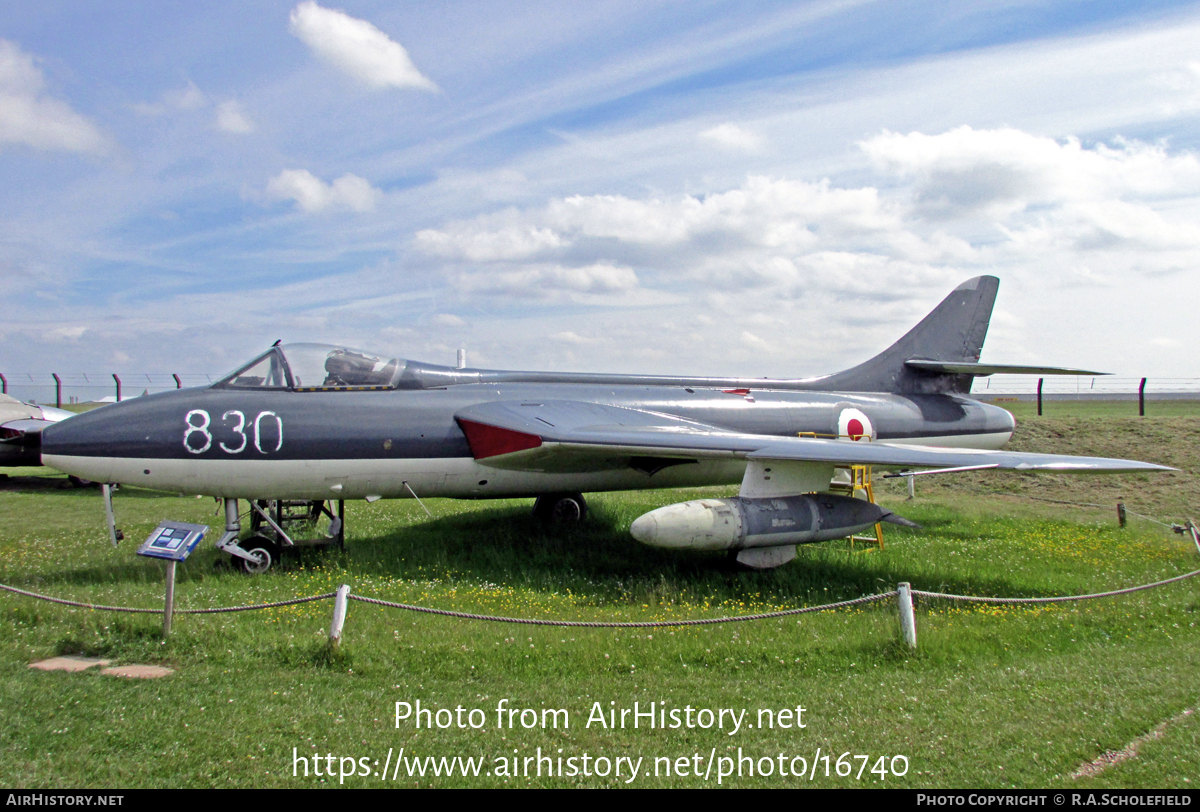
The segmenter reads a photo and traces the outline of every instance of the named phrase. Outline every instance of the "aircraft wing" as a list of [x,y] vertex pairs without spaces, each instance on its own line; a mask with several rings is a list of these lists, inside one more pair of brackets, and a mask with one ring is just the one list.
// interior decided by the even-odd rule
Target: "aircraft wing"
[[52,407],[23,403],[0,393],[0,466],[40,466],[40,443],[42,429],[70,416],[74,413]]
[[55,422],[36,418],[21,418],[0,424],[0,466],[34,466],[40,464],[40,448],[41,430]]
[[1165,466],[1130,460],[994,450],[981,450],[740,433],[673,415],[585,402],[548,400],[539,402],[501,401],[471,405],[455,413],[477,462],[493,467],[514,470],[569,472],[609,470],[629,466],[632,458],[777,460],[841,465],[862,464],[900,469],[993,467],[1003,469],[1065,473],[1136,472],[1174,470]]

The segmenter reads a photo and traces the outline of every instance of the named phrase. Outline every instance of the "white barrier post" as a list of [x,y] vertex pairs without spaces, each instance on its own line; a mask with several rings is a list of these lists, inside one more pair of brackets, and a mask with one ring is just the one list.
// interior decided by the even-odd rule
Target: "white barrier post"
[[911,593],[909,583],[905,582],[898,585],[897,596],[902,636],[904,641],[910,649],[916,649],[916,632]]
[[331,646],[335,648],[339,646],[346,615],[348,598],[350,589],[348,585],[344,584],[339,586],[336,592],[332,623],[330,628],[329,639]]

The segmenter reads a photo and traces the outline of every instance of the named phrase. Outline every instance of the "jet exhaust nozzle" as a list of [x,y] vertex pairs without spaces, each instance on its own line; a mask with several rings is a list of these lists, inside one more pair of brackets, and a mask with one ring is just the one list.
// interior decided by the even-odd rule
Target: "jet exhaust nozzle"
[[819,493],[784,497],[704,499],[669,505],[644,514],[633,522],[630,532],[637,540],[650,546],[676,549],[721,550],[791,545],[841,538],[864,530],[895,515],[873,503],[849,497]]

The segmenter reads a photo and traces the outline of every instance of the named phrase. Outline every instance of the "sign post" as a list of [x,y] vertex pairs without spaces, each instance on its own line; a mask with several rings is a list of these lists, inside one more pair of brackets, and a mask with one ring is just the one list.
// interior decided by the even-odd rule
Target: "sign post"
[[151,534],[137,551],[139,555],[167,560],[167,565],[164,608],[163,617],[163,639],[169,636],[173,619],[176,566],[178,562],[185,561],[209,529],[206,525],[191,524],[164,520]]

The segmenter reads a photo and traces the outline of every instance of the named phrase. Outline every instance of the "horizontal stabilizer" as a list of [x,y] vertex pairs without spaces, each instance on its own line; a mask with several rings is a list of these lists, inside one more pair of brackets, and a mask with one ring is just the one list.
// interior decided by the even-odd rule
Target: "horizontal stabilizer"
[[911,359],[904,362],[906,367],[924,372],[935,374],[952,374],[982,377],[998,374],[1101,376],[1112,374],[1108,373],[1079,369],[1058,367],[1003,364],[987,364],[968,362],[941,361],[921,359]]

